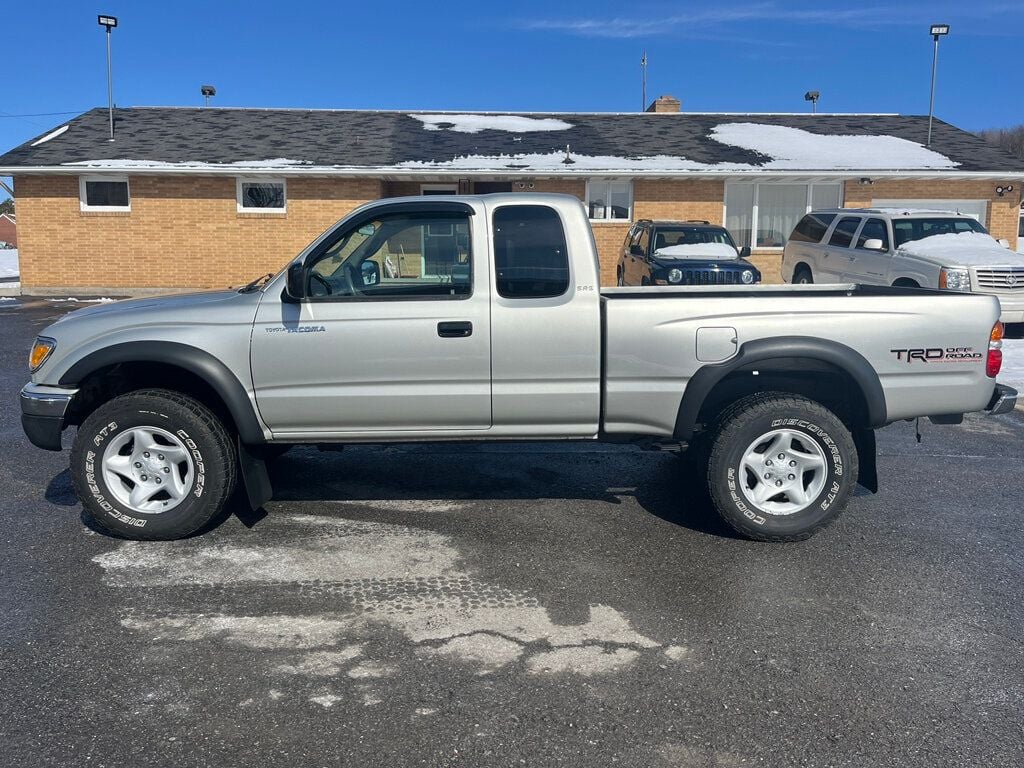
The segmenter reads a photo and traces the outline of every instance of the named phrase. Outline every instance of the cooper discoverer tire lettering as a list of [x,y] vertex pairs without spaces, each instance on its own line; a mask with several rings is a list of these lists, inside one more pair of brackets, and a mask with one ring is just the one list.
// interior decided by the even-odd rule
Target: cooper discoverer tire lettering
[[746,537],[764,541],[793,541],[806,539],[833,521],[844,508],[857,481],[858,457],[851,432],[836,415],[819,403],[802,397],[781,393],[762,393],[743,398],[727,408],[711,431],[711,449],[707,471],[708,488],[715,508],[727,524]]
[[170,390],[148,389],[126,393],[99,406],[80,426],[71,454],[71,475],[77,494],[91,520],[101,529],[132,539],[159,540],[185,537],[204,527],[222,511],[236,484],[237,465],[232,438],[221,421],[202,402]]

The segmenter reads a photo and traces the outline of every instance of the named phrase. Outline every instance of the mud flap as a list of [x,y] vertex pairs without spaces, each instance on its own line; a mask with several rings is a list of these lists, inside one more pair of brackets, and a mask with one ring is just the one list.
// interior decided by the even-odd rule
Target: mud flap
[[876,438],[874,430],[870,428],[853,429],[854,443],[858,453],[859,474],[857,483],[872,493],[878,493],[878,486],[876,456]]
[[251,508],[255,511],[259,509],[273,497],[272,487],[265,461],[255,456],[239,438],[237,443],[238,451],[239,468]]

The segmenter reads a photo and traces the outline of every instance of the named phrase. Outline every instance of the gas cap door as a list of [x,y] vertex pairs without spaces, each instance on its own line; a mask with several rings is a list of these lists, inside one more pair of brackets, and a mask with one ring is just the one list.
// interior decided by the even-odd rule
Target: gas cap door
[[720,362],[728,359],[736,354],[738,347],[738,339],[736,329],[731,327],[702,327],[697,329],[696,340],[696,354],[698,361],[710,363]]

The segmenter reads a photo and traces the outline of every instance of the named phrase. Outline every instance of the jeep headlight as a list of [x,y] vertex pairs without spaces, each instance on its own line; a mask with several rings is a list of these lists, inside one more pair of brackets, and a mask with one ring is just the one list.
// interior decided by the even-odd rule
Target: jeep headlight
[[677,268],[669,269],[667,276],[670,283],[679,283],[682,281],[683,275],[681,270]]
[[754,280],[754,274],[751,270],[747,269],[742,271],[741,275],[741,279],[742,283],[747,284],[753,284]]
[[40,336],[36,340],[30,352],[29,359],[29,363],[30,373],[35,373],[45,362],[53,352],[56,346],[56,342],[54,339]]
[[952,291],[956,291],[967,292],[971,290],[969,272],[966,268],[952,267],[954,268],[945,267],[940,270],[939,281],[939,288]]

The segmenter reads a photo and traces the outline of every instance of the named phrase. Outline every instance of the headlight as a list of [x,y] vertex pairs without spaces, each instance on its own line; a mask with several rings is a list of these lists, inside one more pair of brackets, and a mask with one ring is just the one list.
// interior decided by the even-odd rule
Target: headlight
[[669,271],[667,276],[670,283],[679,283],[682,281],[683,275],[681,270],[677,268],[674,268]]
[[753,284],[754,280],[754,273],[750,270],[744,270],[741,274],[741,281],[745,284]]
[[29,359],[29,363],[30,373],[34,373],[42,366],[52,353],[56,346],[56,340],[46,337],[38,337],[30,352]]
[[969,274],[968,270],[964,268],[941,268],[939,278],[939,288],[954,291],[968,292],[971,290]]

